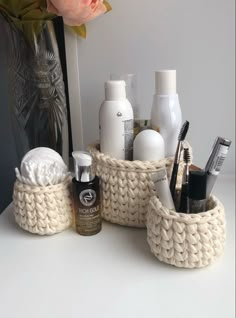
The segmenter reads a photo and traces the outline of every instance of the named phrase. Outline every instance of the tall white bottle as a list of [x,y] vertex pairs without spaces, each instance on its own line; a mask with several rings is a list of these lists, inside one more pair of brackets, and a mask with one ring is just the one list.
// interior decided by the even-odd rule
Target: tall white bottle
[[109,81],[105,83],[105,100],[100,107],[99,116],[100,140],[100,148],[101,152],[117,159],[128,160],[132,160],[133,136],[133,110],[131,105],[129,101],[127,100],[125,87],[126,85],[124,81]]
[[155,94],[153,98],[153,103],[151,113],[151,127],[162,135],[165,143],[165,156],[167,157],[174,156],[175,154],[178,141],[178,136],[180,132],[182,125],[182,114],[179,102],[179,98],[176,89],[176,70],[164,70],[155,72],[156,90]]

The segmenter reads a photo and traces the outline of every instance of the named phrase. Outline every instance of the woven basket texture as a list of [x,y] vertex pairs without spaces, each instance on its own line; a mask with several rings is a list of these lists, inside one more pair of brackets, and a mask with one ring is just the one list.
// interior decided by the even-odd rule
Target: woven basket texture
[[[168,178],[170,178],[173,162],[173,158],[166,158],[160,161],[155,161],[151,162],[145,161],[134,161],[118,160],[104,154],[99,151],[99,144],[94,144],[89,146],[88,149],[93,158],[93,166],[95,174],[100,177],[102,197],[102,217],[107,221],[121,225],[136,227],[146,227],[146,217],[150,198],[154,195],[153,183],[151,179],[151,174],[166,166]],[[182,160],[179,167],[177,184],[180,186],[182,181],[183,165]]]
[[154,196],[150,201],[147,218],[147,240],[153,254],[161,261],[178,267],[191,268],[198,268],[207,266],[213,262],[219,256],[223,253],[225,238],[225,219],[224,208],[220,201],[212,195],[207,202],[207,212],[192,214],[177,213],[169,210],[162,206],[158,198]]
[[26,185],[18,181],[15,182],[13,196],[14,210],[14,214],[16,222],[22,229],[35,234],[44,235],[50,235],[61,232],[71,226],[72,220],[72,206],[70,185],[71,183],[71,178],[68,179],[57,185],[42,187]]

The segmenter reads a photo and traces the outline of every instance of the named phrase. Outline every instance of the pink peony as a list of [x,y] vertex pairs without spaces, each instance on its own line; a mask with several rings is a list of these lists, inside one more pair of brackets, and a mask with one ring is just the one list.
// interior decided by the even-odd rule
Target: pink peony
[[65,24],[72,26],[78,26],[87,22],[106,12],[107,11],[106,7],[103,3],[103,0],[47,0],[47,10],[50,12],[63,17]]

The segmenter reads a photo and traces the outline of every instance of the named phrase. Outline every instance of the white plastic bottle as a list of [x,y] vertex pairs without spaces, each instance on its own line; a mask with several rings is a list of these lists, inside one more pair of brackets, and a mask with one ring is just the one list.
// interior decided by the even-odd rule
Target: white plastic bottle
[[155,161],[164,159],[165,155],[165,149],[164,140],[160,133],[151,129],[147,129],[142,131],[135,137],[133,147],[133,159],[135,160],[148,161]]
[[133,110],[131,105],[129,101],[127,100],[125,87],[126,85],[124,81],[109,81],[105,83],[105,100],[100,107],[99,116],[100,140],[100,148],[101,152],[112,157],[117,159],[128,160],[132,160],[133,136]]
[[165,70],[161,71],[157,71],[155,74],[156,86],[156,92],[153,98],[153,103],[151,113],[151,128],[159,132],[162,136],[165,142],[165,156],[168,157],[174,156],[176,149],[178,141],[178,136],[180,132],[182,124],[182,114],[179,102],[179,98],[176,92],[176,70]]

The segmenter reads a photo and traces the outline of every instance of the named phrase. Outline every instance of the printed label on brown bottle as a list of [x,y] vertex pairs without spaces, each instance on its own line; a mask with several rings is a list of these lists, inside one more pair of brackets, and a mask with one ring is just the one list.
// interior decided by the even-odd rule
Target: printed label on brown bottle
[[73,191],[74,201],[76,202],[75,207],[75,220],[76,230],[79,234],[88,236],[93,235],[101,231],[101,226],[100,202],[99,187],[99,181],[97,177],[92,181],[87,183],[83,183],[73,182]]

